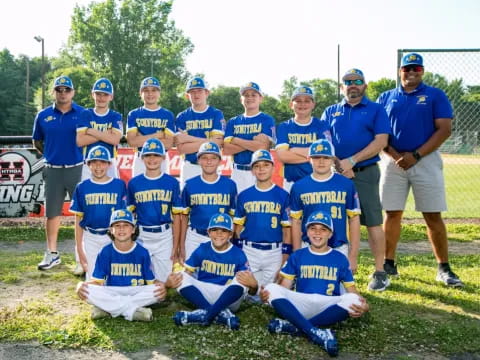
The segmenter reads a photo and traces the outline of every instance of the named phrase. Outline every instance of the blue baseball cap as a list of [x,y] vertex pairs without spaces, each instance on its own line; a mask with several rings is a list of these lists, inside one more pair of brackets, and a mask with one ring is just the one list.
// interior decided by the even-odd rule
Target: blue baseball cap
[[248,82],[247,84],[243,85],[240,89],[240,93],[242,96],[245,91],[250,89],[255,91],[259,93],[259,94],[263,96],[263,94],[258,84],[254,82]]
[[208,230],[215,228],[221,228],[233,232],[233,222],[231,218],[228,214],[221,213],[217,213],[212,216],[209,222],[208,226]]
[[354,75],[355,75],[360,78],[364,80],[365,80],[364,74],[363,73],[360,69],[354,68],[347,70],[344,75],[343,74],[342,80],[344,80],[348,77]]
[[141,154],[142,157],[147,154],[155,154],[161,156],[165,156],[165,149],[163,144],[160,140],[155,138],[151,138],[146,141],[145,142],[142,147]]
[[335,156],[335,152],[332,143],[325,139],[320,139],[310,145],[309,152],[309,156],[312,157],[322,156],[333,157]]
[[186,92],[193,89],[204,89],[208,90],[208,89],[205,82],[202,78],[198,77],[194,77],[188,81],[186,88]]
[[54,85],[53,87],[54,89],[58,87],[66,87],[72,89],[74,89],[74,86],[72,80],[67,76],[62,75],[62,76],[57,77],[54,81]]
[[154,87],[160,89],[160,84],[159,80],[154,77],[147,77],[141,81],[140,90],[141,91],[146,87]]
[[219,146],[216,143],[212,142],[208,142],[201,144],[197,153],[197,160],[201,155],[206,154],[214,154],[221,158],[221,154]]
[[307,228],[311,225],[317,224],[321,224],[327,227],[333,232],[333,222],[331,216],[321,211],[315,211],[309,216],[306,222],[306,228]]
[[267,161],[272,163],[273,164],[275,163],[271,154],[268,150],[261,149],[256,151],[252,154],[250,165],[251,166],[253,166],[256,162],[263,161]]
[[95,160],[99,160],[107,162],[111,162],[110,154],[108,150],[103,146],[102,145],[98,145],[98,146],[93,147],[89,152],[86,159],[87,165],[90,161]]
[[402,58],[401,63],[401,67],[407,66],[410,65],[418,65],[423,66],[423,60],[422,56],[417,53],[406,53]]
[[314,99],[314,94],[313,90],[309,87],[305,86],[300,86],[295,89],[291,97],[292,102],[296,97],[304,95],[304,96],[308,96],[313,99]]
[[99,78],[94,84],[92,88],[92,92],[100,92],[105,93],[111,95],[113,95],[113,86],[109,79],[103,78]]
[[125,209],[120,209],[112,212],[110,219],[110,226],[118,222],[125,222],[129,223],[134,226],[135,226],[135,220],[133,214],[129,210]]

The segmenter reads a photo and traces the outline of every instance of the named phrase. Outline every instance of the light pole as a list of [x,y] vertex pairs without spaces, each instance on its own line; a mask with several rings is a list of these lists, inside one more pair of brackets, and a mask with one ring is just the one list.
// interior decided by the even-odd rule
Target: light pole
[[41,42],[42,50],[42,60],[41,73],[42,93],[42,109],[45,108],[45,69],[44,50],[44,38],[40,36],[35,36],[34,38],[37,42]]

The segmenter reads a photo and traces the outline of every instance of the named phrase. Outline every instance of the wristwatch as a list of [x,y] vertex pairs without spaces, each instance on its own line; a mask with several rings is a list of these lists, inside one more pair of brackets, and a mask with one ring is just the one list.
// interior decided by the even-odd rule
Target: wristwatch
[[414,150],[412,153],[413,157],[418,161],[422,158],[421,154],[419,154],[417,150]]

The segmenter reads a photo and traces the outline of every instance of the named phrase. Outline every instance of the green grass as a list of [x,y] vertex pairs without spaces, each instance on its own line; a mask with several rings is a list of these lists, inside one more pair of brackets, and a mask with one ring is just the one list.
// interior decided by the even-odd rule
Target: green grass
[[[267,322],[276,315],[269,306],[243,304],[238,314],[241,320],[241,329],[235,333],[217,325],[204,328],[198,326],[176,327],[171,319],[172,314],[179,309],[192,309],[189,305],[174,292],[170,291],[167,302],[154,306],[154,321],[150,323],[137,323],[118,318],[92,321],[89,316],[90,306],[76,298],[74,288],[78,279],[69,273],[73,265],[73,257],[69,255],[62,257],[64,264],[47,272],[39,272],[34,269],[43,255],[39,252],[24,253],[0,252],[0,284],[3,292],[16,294],[20,288],[34,287],[38,292],[36,296],[27,296],[19,305],[0,308],[0,341],[35,341],[57,348],[81,348],[108,349],[131,352],[149,349],[162,349],[179,358],[221,359],[317,359],[324,356],[324,352],[304,338],[269,334],[266,329]],[[480,255],[451,256],[451,264],[467,286],[463,290],[446,288],[434,281],[435,272],[433,255],[400,255],[398,259],[401,277],[393,282],[389,289],[382,293],[367,293],[365,289],[373,266],[373,260],[368,252],[362,252],[359,260],[360,266],[356,276],[358,287],[370,303],[371,311],[361,319],[350,319],[335,327],[343,356],[361,358],[368,358],[374,354],[378,358],[401,358],[396,356],[435,354],[446,356],[457,354],[480,354],[480,326],[479,285]],[[7,280],[12,278],[17,279],[12,284]]]
[[[0,226],[1,237],[0,241],[11,242],[38,241],[45,241],[45,233],[43,228],[24,226],[13,227],[11,226]],[[74,226],[61,226],[59,230],[58,239],[60,241],[67,239],[74,239]]]
[[[480,218],[480,164],[468,162],[480,158],[477,156],[443,156],[444,160],[448,159],[444,165],[444,171],[447,199],[448,211],[444,213],[444,217],[449,218]],[[416,218],[421,217],[421,214],[415,211],[415,208],[412,193],[409,194],[406,207],[405,217],[412,218]]]

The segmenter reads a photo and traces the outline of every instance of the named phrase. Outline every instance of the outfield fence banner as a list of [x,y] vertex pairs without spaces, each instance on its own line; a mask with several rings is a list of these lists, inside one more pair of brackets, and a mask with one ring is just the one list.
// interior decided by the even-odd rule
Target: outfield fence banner
[[[440,148],[444,162],[444,168],[447,192],[448,212],[445,213],[446,217],[480,217],[480,164],[480,49],[398,49],[397,54],[397,68],[400,68],[401,59],[406,53],[413,52],[419,53],[423,58],[425,68],[424,83],[440,88],[445,91],[451,102],[454,110],[454,117],[451,136]],[[407,205],[407,214],[413,214],[413,202],[409,201]],[[397,82],[400,80],[397,73]]]

